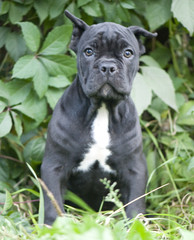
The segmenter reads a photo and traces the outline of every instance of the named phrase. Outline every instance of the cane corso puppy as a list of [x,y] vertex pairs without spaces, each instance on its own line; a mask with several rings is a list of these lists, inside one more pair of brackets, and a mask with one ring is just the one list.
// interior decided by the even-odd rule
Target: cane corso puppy
[[[120,191],[121,201],[125,204],[138,197],[144,194],[147,178],[146,161],[142,151],[142,136],[138,116],[133,102],[130,96],[133,81],[139,68],[139,56],[144,53],[144,47],[141,43],[140,36],[151,38],[156,36],[156,34],[151,33],[140,27],[135,26],[125,27],[118,24],[107,22],[89,26],[82,20],[65,11],[66,16],[73,22],[74,26],[71,40],[70,47],[77,55],[77,63],[78,73],[73,83],[64,93],[56,105],[52,118],[49,124],[47,140],[44,158],[41,168],[41,175],[43,180],[55,197],[62,211],[64,211],[63,203],[64,195],[68,189],[79,196],[90,206],[97,211],[102,201],[108,190],[105,188],[100,179],[106,178],[113,182],[117,182],[117,187]],[[57,215],[56,211],[46,193],[44,191],[45,207],[45,224],[52,224]],[[139,213],[145,213],[145,200],[143,198],[126,207],[127,218],[131,218]],[[105,203],[104,209],[110,208],[110,204]]]

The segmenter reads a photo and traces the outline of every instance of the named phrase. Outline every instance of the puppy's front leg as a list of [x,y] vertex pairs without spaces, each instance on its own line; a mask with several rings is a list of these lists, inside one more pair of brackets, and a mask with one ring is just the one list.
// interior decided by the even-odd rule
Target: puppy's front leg
[[[138,158],[130,159],[131,162],[130,167],[125,169],[123,173],[123,182],[121,188],[121,193],[123,201],[123,204],[126,204],[141,196],[145,194],[146,185],[147,181],[147,169],[145,157],[144,157],[142,153]],[[145,199],[144,197],[130,204],[125,208],[127,217],[131,219],[140,213],[144,214],[146,210],[145,203]]]
[[[43,163],[41,167],[41,177],[44,182],[50,191],[51,191],[55,198],[62,212],[64,212],[63,201],[63,196],[65,192],[66,188],[64,170],[62,166],[55,166],[49,165],[49,161],[43,161]],[[44,219],[45,224],[51,225],[55,220],[57,216],[57,213],[55,208],[51,202],[51,201],[47,195],[47,194],[44,189],[43,191],[44,197],[45,217],[45,221]]]

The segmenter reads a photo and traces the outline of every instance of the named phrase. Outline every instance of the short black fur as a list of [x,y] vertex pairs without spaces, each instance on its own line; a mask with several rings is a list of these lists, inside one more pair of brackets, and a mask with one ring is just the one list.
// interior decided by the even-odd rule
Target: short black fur
[[[142,138],[139,120],[135,107],[130,95],[133,80],[139,67],[139,56],[143,53],[143,48],[138,39],[140,35],[147,37],[154,37],[157,35],[135,26],[127,28],[114,23],[102,23],[95,25],[89,26],[81,20],[75,17],[66,11],[66,15],[74,24],[74,28],[70,46],[77,54],[77,59],[78,73],[72,85],[66,90],[56,106],[48,128],[48,134],[45,152],[43,162],[41,168],[41,177],[55,197],[62,211],[64,212],[63,203],[63,197],[68,189],[75,193],[79,196],[95,210],[99,209],[101,202],[107,191],[104,186],[100,181],[101,178],[106,178],[117,182],[117,186],[120,190],[121,200],[124,204],[144,194],[147,180],[147,174],[146,161],[142,150]],[[98,111],[102,104],[105,104],[109,117],[109,132],[111,140],[109,148],[111,154],[105,163],[114,171],[110,172],[104,171],[97,159],[90,159],[95,163],[86,171],[79,171],[79,167],[89,147],[92,143],[91,128]],[[45,224],[52,224],[57,215],[56,211],[46,193],[44,191],[45,207]],[[126,207],[126,214],[130,218],[139,213],[145,213],[145,202],[143,198]],[[86,51],[89,47],[91,56],[87,56]],[[104,208],[108,208],[112,205],[108,204]]]

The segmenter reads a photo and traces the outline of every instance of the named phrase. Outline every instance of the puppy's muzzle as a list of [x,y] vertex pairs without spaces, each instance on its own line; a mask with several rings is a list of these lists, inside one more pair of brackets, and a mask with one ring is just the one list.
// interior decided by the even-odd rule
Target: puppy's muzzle
[[115,60],[111,58],[106,58],[108,59],[102,58],[104,59],[100,59],[95,63],[94,68],[95,73],[96,73],[94,78],[90,78],[90,81],[88,81],[87,90],[87,96],[92,97],[96,97],[100,99],[109,100],[120,100],[125,98],[126,94],[128,94],[124,77],[123,73],[122,68]]

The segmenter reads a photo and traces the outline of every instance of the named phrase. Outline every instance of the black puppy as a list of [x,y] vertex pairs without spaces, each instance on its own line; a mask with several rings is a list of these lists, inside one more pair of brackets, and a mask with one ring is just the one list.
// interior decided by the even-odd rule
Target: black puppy
[[[138,38],[142,35],[145,37],[153,37],[157,36],[139,27],[133,26],[127,28],[114,23],[102,23],[95,25],[89,26],[84,22],[66,11],[65,14],[74,23],[74,27],[70,47],[77,55],[77,61],[78,73],[73,83],[65,92],[57,104],[48,128],[48,134],[45,153],[41,169],[41,173],[42,179],[54,195],[63,212],[63,198],[67,188],[79,196],[95,210],[98,210],[103,197],[108,193],[99,179],[106,178],[117,182],[117,188],[120,189],[121,201],[125,204],[134,199],[144,194],[147,178],[146,162],[142,150],[142,136],[138,116],[133,102],[129,95],[131,90],[133,80],[139,68],[139,56],[144,53],[144,48]],[[139,213],[145,213],[145,202],[143,198],[126,207],[126,215],[130,218]],[[46,193],[44,193],[45,205],[45,224],[52,224],[57,215],[55,209],[52,205]],[[105,209],[111,206],[105,204]]]

